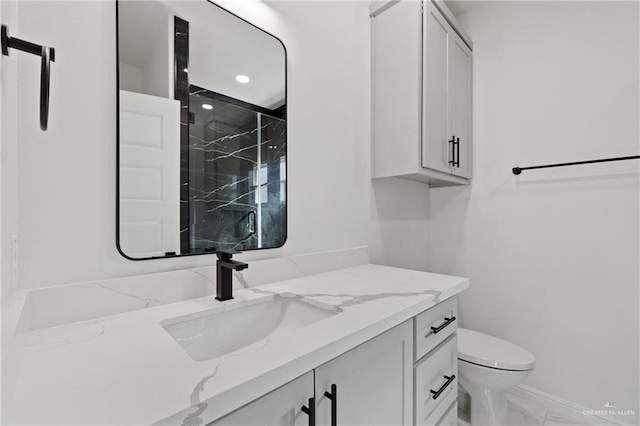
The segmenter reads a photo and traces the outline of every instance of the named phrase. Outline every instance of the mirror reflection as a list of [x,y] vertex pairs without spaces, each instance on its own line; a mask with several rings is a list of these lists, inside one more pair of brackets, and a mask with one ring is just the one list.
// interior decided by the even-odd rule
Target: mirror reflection
[[139,259],[207,253],[222,249],[245,250],[280,247],[286,239],[286,53],[278,39],[206,0],[198,1],[118,1],[119,134],[118,149],[118,248],[128,258]]

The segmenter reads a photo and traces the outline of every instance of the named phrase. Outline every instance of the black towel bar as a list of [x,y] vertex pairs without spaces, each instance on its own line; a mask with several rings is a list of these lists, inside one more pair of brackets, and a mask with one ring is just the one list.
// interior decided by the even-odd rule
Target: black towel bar
[[525,167],[516,167],[512,168],[513,175],[520,175],[522,171],[527,170],[558,167],[578,165],[587,164],[607,162],[629,160],[636,159],[640,159],[640,155],[634,155],[636,156],[619,157],[602,159],[583,161],[574,162],[566,163],[561,163],[546,165],[535,166]]
[[50,62],[55,62],[55,49],[50,47],[39,45],[9,36],[7,25],[1,25],[1,30],[0,34],[2,50],[3,55],[8,56],[10,47],[15,49],[41,57],[41,70],[40,93],[40,126],[41,130],[46,131],[48,127],[49,105],[50,73]]

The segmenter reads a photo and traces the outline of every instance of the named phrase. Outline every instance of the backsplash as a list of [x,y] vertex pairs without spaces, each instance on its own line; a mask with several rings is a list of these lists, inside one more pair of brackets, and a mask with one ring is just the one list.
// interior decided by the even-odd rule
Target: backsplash
[[[25,306],[29,314],[23,316],[27,324],[21,324],[21,328],[35,330],[111,315],[192,299],[215,294],[216,269],[215,264],[210,267],[191,269],[88,282],[48,288],[36,289],[29,292]],[[239,272],[234,272],[234,290],[258,286],[314,274],[370,263],[368,247],[353,248],[256,261],[250,262],[249,269]]]

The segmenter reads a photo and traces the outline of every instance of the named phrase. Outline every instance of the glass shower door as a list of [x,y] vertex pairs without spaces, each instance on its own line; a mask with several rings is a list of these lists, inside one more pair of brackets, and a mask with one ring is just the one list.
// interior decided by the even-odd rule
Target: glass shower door
[[189,187],[190,237],[190,251],[221,249],[243,250],[282,246],[286,237],[286,120],[255,110],[250,104],[242,105],[237,101],[202,90],[195,90],[190,97]]

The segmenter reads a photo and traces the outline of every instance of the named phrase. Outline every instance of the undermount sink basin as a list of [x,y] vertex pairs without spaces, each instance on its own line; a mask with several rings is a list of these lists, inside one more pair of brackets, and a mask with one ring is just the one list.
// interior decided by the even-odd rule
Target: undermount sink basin
[[183,349],[196,361],[208,360],[244,348],[273,335],[285,333],[335,315],[338,312],[328,305],[324,308],[316,303],[312,304],[302,299],[277,295],[254,301],[223,311],[215,309],[166,320],[159,323]]

